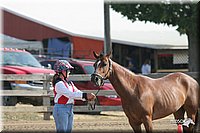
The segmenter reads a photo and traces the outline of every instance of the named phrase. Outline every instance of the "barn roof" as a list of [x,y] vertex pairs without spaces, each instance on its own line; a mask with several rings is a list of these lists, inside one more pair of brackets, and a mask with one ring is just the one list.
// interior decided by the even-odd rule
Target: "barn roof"
[[[1,7],[5,10],[11,13],[24,18],[57,30],[70,35],[74,36],[78,36],[96,39],[103,40],[104,38],[104,9],[102,0],[83,0],[85,1],[77,0],[29,0],[15,0],[17,1],[9,0],[1,0]],[[187,35],[180,35],[175,29],[178,27],[170,27],[166,25],[157,25],[153,23],[148,22],[146,23],[138,21],[133,23],[125,17],[118,13],[114,11],[110,8],[110,16],[111,36],[112,42],[125,44],[128,45],[138,46],[152,48],[157,49],[161,49],[165,48],[170,49],[188,49]]]
[[43,46],[41,41],[27,41],[23,40],[8,36],[4,35],[1,34],[0,37],[4,39],[1,40],[3,40],[2,42],[3,46],[1,47],[6,48],[12,48],[25,49],[34,50],[38,50],[43,49]]

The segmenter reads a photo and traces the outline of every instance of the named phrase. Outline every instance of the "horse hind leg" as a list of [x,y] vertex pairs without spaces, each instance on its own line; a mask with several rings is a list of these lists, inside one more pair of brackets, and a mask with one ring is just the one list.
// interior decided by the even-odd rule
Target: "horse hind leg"
[[198,109],[198,110],[195,117],[195,122],[194,131],[195,133],[199,131],[200,131],[200,124],[199,121],[200,123],[199,118],[200,114],[199,116],[200,112],[200,109]]
[[[179,124],[183,124],[184,120],[185,108],[184,110],[183,105],[179,110],[174,113],[173,114],[176,121],[177,126]],[[187,128],[183,126],[183,131],[186,132],[184,131],[188,132],[188,129]]]
[[179,124],[183,124],[180,122],[183,122],[184,118],[185,111],[183,107],[183,105],[181,108],[174,113],[173,114],[176,121],[177,126]]
[[[184,108],[185,109],[187,114],[187,118],[190,119],[188,118],[192,119],[192,121],[196,123],[197,122],[196,117],[198,108],[196,109],[195,107],[191,107],[189,104],[189,106],[185,105]],[[189,124],[189,128],[185,128],[186,131],[187,129],[187,132],[192,133],[194,128],[194,125],[193,124]]]

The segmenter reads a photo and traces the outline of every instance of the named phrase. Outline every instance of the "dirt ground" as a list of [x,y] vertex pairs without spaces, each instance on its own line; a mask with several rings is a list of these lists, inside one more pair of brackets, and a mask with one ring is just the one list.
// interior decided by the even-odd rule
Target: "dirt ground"
[[[101,114],[99,115],[93,115],[87,114],[75,113],[74,118],[74,123],[73,132],[122,132],[132,132],[132,130],[128,122],[128,120],[123,111],[106,111],[105,112],[101,112]],[[50,120],[43,120],[43,114],[41,113],[2,113],[2,123],[3,132],[55,132],[55,124],[52,115]],[[162,119],[153,121],[154,132],[155,131],[161,132],[165,133],[168,132],[172,132],[176,133],[177,131],[177,127],[173,122],[173,116],[171,115],[167,117]],[[142,127],[144,133],[144,128],[142,125]]]

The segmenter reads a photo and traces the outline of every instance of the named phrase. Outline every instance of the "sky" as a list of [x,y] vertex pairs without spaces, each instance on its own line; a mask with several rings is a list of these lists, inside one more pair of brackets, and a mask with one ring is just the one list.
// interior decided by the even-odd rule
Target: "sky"
[[[91,36],[100,38],[104,38],[104,16],[103,0],[41,0],[7,0],[1,0],[1,6],[18,14],[33,21],[45,24],[70,34],[76,35]],[[170,27],[166,25],[162,24],[158,25],[150,22],[145,23],[140,21],[137,21],[133,23],[125,17],[110,8],[110,17],[111,39],[126,41],[137,43],[142,43],[160,45],[168,45],[187,46],[188,42],[187,41],[187,35],[180,35],[178,31],[176,31],[176,27]]]

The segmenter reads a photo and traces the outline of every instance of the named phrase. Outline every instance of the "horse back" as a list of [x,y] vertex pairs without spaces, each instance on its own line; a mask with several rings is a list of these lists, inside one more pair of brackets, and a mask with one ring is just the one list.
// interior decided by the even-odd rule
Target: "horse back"
[[170,91],[176,89],[182,91],[184,93],[189,93],[187,94],[194,93],[199,94],[200,96],[199,86],[198,82],[195,79],[188,75],[184,73],[178,72],[174,73],[172,73],[160,78],[154,79],[144,76],[138,76],[138,83],[140,87],[141,92],[152,91],[152,93],[155,93],[163,90],[164,91],[170,90]]
[[179,73],[174,73],[174,74],[179,76],[180,78],[179,77],[179,82],[187,91],[187,96],[191,96],[192,97],[196,95],[199,99],[200,98],[200,94],[199,85],[197,81],[195,79],[188,75],[187,74],[178,72]]
[[200,97],[200,93],[199,86],[198,82],[193,78],[190,76],[184,73],[180,72],[175,72],[177,73],[173,73],[168,75],[162,78],[164,79],[161,78],[161,80],[164,80],[163,82],[167,82],[165,83],[169,85],[168,86],[172,85],[172,87],[177,87],[177,89],[178,89],[183,93],[185,93],[185,96],[188,98],[194,98],[194,97],[198,99],[199,102]]
[[[194,104],[191,106],[193,106],[197,107],[199,102],[199,94],[200,94],[199,90],[199,86],[196,80],[189,76],[189,75],[182,73],[179,72],[175,73],[169,74],[161,78],[155,79],[150,78],[145,76],[139,76],[138,79],[138,87],[139,85],[138,90],[139,98],[145,103],[149,103],[144,105],[147,107],[152,107],[154,111],[154,116],[155,118],[159,118],[163,117],[167,114],[173,113],[174,112],[179,109],[182,105],[186,103],[189,105]],[[148,101],[145,100],[148,99]]]
[[180,94],[181,93],[183,94],[185,98],[184,105],[186,105],[194,108],[198,108],[200,103],[200,91],[198,82],[193,78],[190,76],[184,73],[178,72],[176,73],[174,73],[170,75],[167,76],[169,76],[168,78],[174,81],[174,82],[173,86],[177,86],[177,91],[178,89]]

